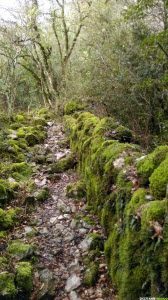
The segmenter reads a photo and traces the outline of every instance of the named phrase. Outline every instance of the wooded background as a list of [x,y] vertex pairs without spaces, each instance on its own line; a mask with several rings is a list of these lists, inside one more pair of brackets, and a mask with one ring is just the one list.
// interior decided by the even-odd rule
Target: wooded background
[[0,104],[3,110],[7,110],[9,116],[16,110],[20,109],[25,110],[43,106],[61,107],[66,100],[73,99],[87,100],[96,109],[98,116],[113,116],[124,125],[132,129],[143,145],[148,148],[151,143],[155,144],[159,141],[166,140],[168,125],[167,117],[168,109],[168,75],[167,71],[168,65],[168,0],[130,0],[126,1],[118,0],[46,0],[49,8],[45,13],[41,8],[41,0],[23,0],[18,2],[18,8],[10,10],[11,18],[6,19],[1,16],[0,23]]

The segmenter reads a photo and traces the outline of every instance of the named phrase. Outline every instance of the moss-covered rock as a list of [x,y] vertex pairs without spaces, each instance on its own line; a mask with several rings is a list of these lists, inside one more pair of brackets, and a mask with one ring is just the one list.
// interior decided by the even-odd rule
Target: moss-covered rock
[[31,292],[33,285],[32,271],[33,269],[30,263],[28,262],[22,262],[18,263],[17,273],[16,277],[16,281],[17,287],[18,289],[26,294]]
[[12,229],[21,218],[20,219],[19,213],[20,215],[22,210],[19,208],[15,208],[17,209],[11,209],[4,211],[6,210],[0,209],[0,230],[5,230]]
[[77,182],[79,183],[72,184],[68,184],[66,189],[67,193],[66,193],[68,197],[76,198],[74,197],[76,197],[80,199],[81,198],[85,196],[86,196],[86,186],[84,182],[82,181]]
[[45,119],[43,118],[35,118],[34,121],[35,126],[40,125],[44,127],[47,126],[47,123]]
[[98,273],[99,265],[96,263],[91,263],[89,267],[86,270],[84,274],[84,281],[86,285],[90,287],[95,285],[98,279]]
[[61,173],[69,169],[72,169],[75,165],[75,156],[72,154],[68,155],[67,156],[67,157],[61,159],[55,164],[51,166],[51,172],[54,173]]
[[146,156],[138,162],[137,167],[137,172],[140,178],[141,183],[144,184],[148,184],[149,182],[149,178],[157,167],[158,167],[163,160],[165,160],[166,156],[168,152],[168,146],[166,145],[164,146],[160,146],[155,149],[152,153]]
[[30,133],[28,134],[26,134],[25,139],[29,146],[33,146],[37,144],[38,142],[38,140],[36,136],[34,135],[36,134]]
[[87,106],[87,103],[85,102],[83,102],[79,100],[72,100],[68,102],[67,102],[64,107],[64,114],[67,115],[73,114],[75,111],[82,110]]
[[0,206],[4,205],[5,203],[6,205],[7,199],[7,192],[5,187],[3,186],[5,185],[0,184]]
[[14,280],[15,279],[15,275],[13,273],[3,272],[1,273],[0,274],[0,298],[3,299],[15,299],[16,291]]
[[[98,214],[106,233],[110,235],[105,245],[105,253],[106,259],[109,269],[109,273],[113,283],[119,289],[119,299],[122,300],[138,299],[140,297],[159,297],[159,295],[166,298],[168,291],[168,287],[167,282],[168,278],[166,266],[168,262],[168,257],[167,253],[168,245],[167,206],[167,200],[161,200],[166,194],[168,178],[167,146],[159,147],[151,154],[139,161],[136,168],[136,160],[143,155],[139,146],[130,144],[133,137],[132,133],[124,127],[120,126],[110,118],[106,118],[101,120],[92,114],[86,112],[64,117],[65,127],[68,136],[69,136],[71,148],[78,158],[78,169],[86,183],[87,197],[89,209]],[[91,245],[91,251],[99,250],[103,249],[103,241],[98,238],[88,240]],[[147,185],[150,181],[150,189],[139,188],[139,175],[141,183]],[[72,186],[68,185],[67,192],[71,197]],[[89,254],[86,262],[88,267],[90,259]]]
[[90,233],[87,238],[89,239],[91,238],[92,240],[89,247],[89,250],[93,250],[98,249],[101,251],[103,251],[104,247],[104,243],[102,237],[99,235],[94,233]]
[[37,196],[37,200],[40,201],[44,201],[48,199],[49,195],[49,191],[48,187],[44,188]]
[[15,130],[19,129],[22,125],[19,123],[13,123],[10,125],[10,129]]
[[17,115],[16,118],[19,123],[25,123],[25,119],[23,115]]
[[35,249],[33,245],[29,244],[24,244],[24,242],[20,241],[12,243],[8,247],[8,251],[15,257],[19,260],[26,259],[26,258],[30,258],[33,254]]
[[149,179],[150,183],[150,187],[151,193],[156,199],[160,199],[166,195],[166,191],[168,182],[168,158],[166,158],[152,174],[150,178]]

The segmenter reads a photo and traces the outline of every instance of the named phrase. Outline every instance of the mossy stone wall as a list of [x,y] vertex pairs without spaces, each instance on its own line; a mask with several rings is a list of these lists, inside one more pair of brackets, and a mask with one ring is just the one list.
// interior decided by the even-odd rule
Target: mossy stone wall
[[166,297],[168,292],[168,214],[166,192],[168,181],[168,146],[161,146],[157,148],[150,154],[144,157],[141,148],[137,144],[132,144],[133,136],[130,131],[116,122],[111,118],[105,118],[101,120],[89,112],[82,112],[84,113],[64,116],[64,122],[67,135],[69,136],[71,148],[76,155],[79,161],[78,165],[81,176],[86,182],[88,205],[91,206],[93,211],[98,214],[101,219],[102,224],[108,237],[105,247],[105,253],[112,281],[116,286],[119,292],[119,300],[137,300],[141,297]]

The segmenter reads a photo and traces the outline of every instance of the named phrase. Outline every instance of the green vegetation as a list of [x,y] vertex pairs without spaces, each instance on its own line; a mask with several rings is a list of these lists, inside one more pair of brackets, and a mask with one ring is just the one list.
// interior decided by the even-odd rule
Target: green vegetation
[[[101,120],[92,114],[84,111],[83,113],[76,115],[64,117],[65,128],[70,140],[71,147],[76,154],[79,160],[78,167],[81,177],[85,179],[89,211],[97,213],[101,219],[102,225],[109,236],[105,246],[105,254],[109,269],[109,273],[113,283],[117,287],[119,294],[119,299],[124,299],[128,300],[143,296],[149,297],[150,296],[155,297],[166,296],[168,290],[165,288],[168,277],[164,262],[167,262],[167,225],[165,226],[167,211],[167,200],[162,199],[166,196],[167,182],[168,182],[167,173],[167,146],[159,146],[150,154],[136,163],[137,159],[142,156],[141,149],[137,144],[129,144],[124,131],[123,135],[122,144],[117,139],[115,121],[107,118]],[[92,271],[89,264],[92,262],[92,256],[88,254],[88,257],[84,258],[84,263],[86,267],[85,274],[85,283],[90,286],[95,283],[94,279],[94,262]],[[104,246],[102,238],[96,234],[89,234],[92,239],[89,251],[103,250]],[[67,194],[73,196],[73,185],[67,185]],[[112,139],[109,139],[108,128],[114,132]],[[139,178],[141,185],[143,187],[139,187]]]

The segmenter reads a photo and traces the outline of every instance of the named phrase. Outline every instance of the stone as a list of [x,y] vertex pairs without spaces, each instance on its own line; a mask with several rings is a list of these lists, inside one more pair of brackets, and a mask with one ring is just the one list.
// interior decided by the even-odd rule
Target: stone
[[82,225],[85,229],[91,229],[92,226],[84,221],[83,220],[80,221]]
[[51,296],[54,296],[55,292],[56,285],[57,283],[57,279],[52,272],[48,269],[45,269],[41,271],[40,276],[40,280],[43,284],[42,289],[38,292],[37,297],[38,300],[41,299],[50,299]]
[[79,299],[76,292],[75,291],[71,291],[71,293],[69,295],[70,300],[79,300]]
[[47,228],[48,227],[46,227],[42,228],[40,231],[39,229],[40,234],[47,234],[49,232]]
[[14,280],[15,279],[15,275],[13,273],[3,272],[1,273],[0,274],[0,299],[14,299],[15,297],[16,292]]
[[10,245],[9,245],[8,249],[11,254],[19,260],[25,259],[31,257],[31,255],[33,255],[35,250],[33,246],[34,245],[29,244],[25,244],[22,242],[15,242]]
[[93,239],[90,237],[91,238],[87,238],[82,241],[79,245],[79,248],[83,250],[84,251],[88,251],[89,248],[91,244]]
[[118,169],[122,169],[124,165],[124,160],[125,162],[124,158],[120,158],[116,159],[113,163],[114,167]]
[[68,279],[65,287],[65,291],[68,293],[69,293],[77,288],[81,285],[81,281],[80,277],[75,274],[72,274]]
[[79,262],[79,261],[77,258],[70,263],[72,264],[70,264],[68,269],[69,269],[71,273],[76,273],[80,271]]
[[57,219],[57,217],[53,217],[51,218],[50,219],[50,223],[52,224],[56,223]]
[[80,232],[78,233],[85,234],[87,233],[87,229],[83,228],[80,228],[78,231]]
[[18,138],[16,134],[12,133],[9,135],[8,134],[8,138],[13,140],[17,140]]

